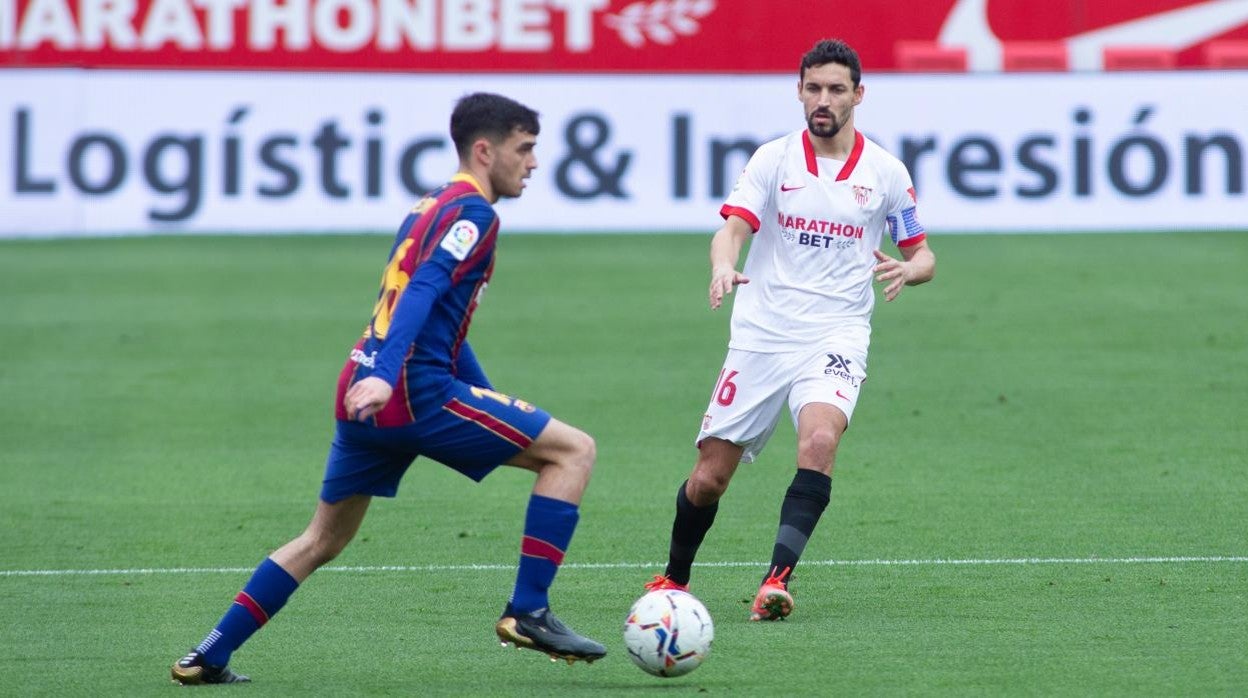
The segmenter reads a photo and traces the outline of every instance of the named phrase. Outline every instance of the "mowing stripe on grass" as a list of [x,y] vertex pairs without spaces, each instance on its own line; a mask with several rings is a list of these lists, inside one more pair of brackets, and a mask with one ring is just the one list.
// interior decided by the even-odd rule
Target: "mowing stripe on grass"
[[[966,566],[1073,564],[1156,564],[1179,563],[1248,563],[1248,556],[1172,556],[1166,557],[1011,558],[985,559],[905,559],[821,560],[801,561],[803,566],[853,567],[858,566]],[[189,574],[247,573],[253,571],[254,567],[199,567],[192,568],[67,569],[33,570],[0,570],[0,577]],[[391,566],[327,566],[318,570],[326,572],[430,572],[461,571],[513,571],[516,564],[483,563],[479,564]],[[565,563],[560,569],[631,569],[641,570],[661,568],[665,563],[645,563],[622,562],[618,563]],[[765,567],[765,562],[725,562],[694,563],[696,567],[712,568]]]

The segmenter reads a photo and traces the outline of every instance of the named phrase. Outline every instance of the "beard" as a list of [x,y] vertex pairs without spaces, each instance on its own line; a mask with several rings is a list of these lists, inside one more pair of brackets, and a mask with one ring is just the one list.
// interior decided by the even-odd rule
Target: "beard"
[[[816,109],[807,116],[808,130],[814,136],[824,138],[830,138],[838,134],[843,124],[838,121],[835,114],[828,110],[820,110]],[[814,119],[816,115],[829,117],[829,122],[825,125],[817,125]]]
[[512,178],[502,174],[492,174],[490,178],[492,188],[495,194],[499,198],[517,198],[522,194],[524,186],[523,180],[518,182]]

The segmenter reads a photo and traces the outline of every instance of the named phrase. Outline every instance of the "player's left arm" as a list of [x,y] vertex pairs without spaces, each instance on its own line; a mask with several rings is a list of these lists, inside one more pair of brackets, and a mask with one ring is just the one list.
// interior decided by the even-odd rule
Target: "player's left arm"
[[[393,388],[413,342],[422,328],[436,301],[454,285],[456,272],[464,264],[481,263],[482,255],[471,256],[482,245],[493,246],[494,237],[482,241],[481,230],[491,230],[496,218],[492,208],[485,204],[478,206],[467,206],[459,210],[457,220],[444,232],[440,243],[416,269],[393,308],[390,327],[376,359],[377,367],[373,374],[358,381],[349,388],[344,398],[348,419],[364,421],[382,409],[393,394]],[[478,366],[476,371],[482,381],[486,378]]]
[[887,283],[883,290],[885,301],[892,301],[898,296],[904,286],[921,284],[931,280],[935,273],[935,256],[925,240],[899,249],[902,259],[896,259],[877,249],[873,252],[878,262],[873,269],[878,282]]
[[886,283],[883,292],[886,301],[892,301],[898,296],[904,286],[921,284],[931,280],[935,272],[935,255],[928,245],[926,231],[917,216],[917,197],[912,179],[901,161],[895,161],[894,166],[887,170],[886,177],[888,195],[885,221],[891,241],[897,246],[901,259],[894,258],[877,249],[873,252],[877,262],[873,269],[877,282]]
[[391,398],[398,375],[412,342],[423,326],[435,301],[451,287],[451,271],[446,264],[439,264],[435,258],[420,265],[395,304],[389,330],[376,359],[377,371],[351,385],[344,397],[344,405],[349,419],[363,421],[380,411]]

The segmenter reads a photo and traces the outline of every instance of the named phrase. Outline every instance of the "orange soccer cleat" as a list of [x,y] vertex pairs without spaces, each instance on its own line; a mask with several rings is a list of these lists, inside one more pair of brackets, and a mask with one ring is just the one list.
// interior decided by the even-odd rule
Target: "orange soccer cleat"
[[664,575],[654,575],[654,579],[643,586],[647,592],[666,590],[674,590],[688,592],[688,584],[679,584]]
[[761,586],[756,596],[751,609],[750,621],[777,620],[785,618],[791,613],[794,603],[793,598],[787,589],[786,579],[792,569],[787,567],[777,575],[775,567]]

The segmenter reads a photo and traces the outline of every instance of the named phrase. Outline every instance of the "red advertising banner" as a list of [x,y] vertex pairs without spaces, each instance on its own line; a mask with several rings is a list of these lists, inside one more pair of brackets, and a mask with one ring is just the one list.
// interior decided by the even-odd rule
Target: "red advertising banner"
[[800,55],[821,37],[841,37],[859,49],[866,71],[897,70],[900,43],[961,50],[968,71],[1000,71],[1011,46],[1055,46],[1071,70],[1099,70],[1105,66],[1105,49],[1148,50],[1167,57],[1166,67],[1206,65],[1213,42],[1241,49],[1248,61],[1248,3],[1241,0],[1151,0],[1040,2],[989,0],[937,0],[901,3],[890,0],[864,0],[851,4],[809,0],[341,0],[0,0],[0,67],[74,66],[108,68],[548,73],[795,73]]

